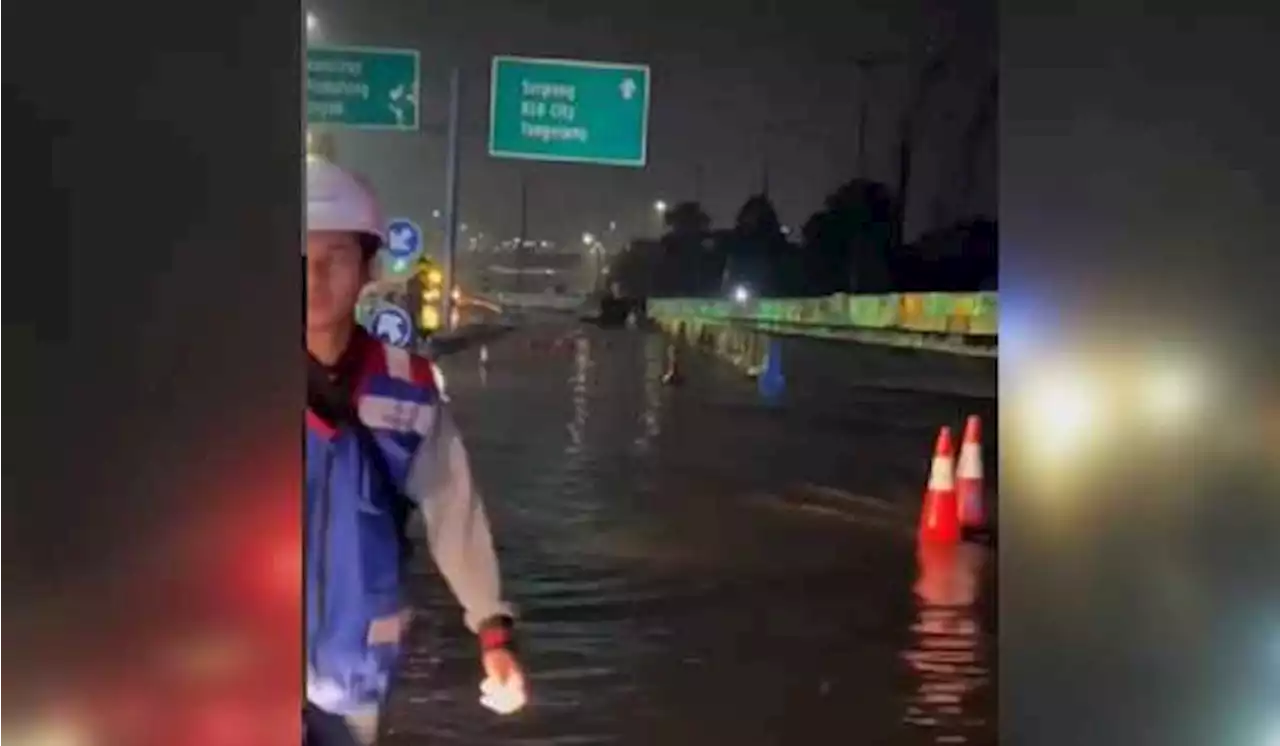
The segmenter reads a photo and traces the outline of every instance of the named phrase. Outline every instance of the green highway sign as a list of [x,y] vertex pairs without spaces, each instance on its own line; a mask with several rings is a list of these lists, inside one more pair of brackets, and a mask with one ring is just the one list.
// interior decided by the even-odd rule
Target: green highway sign
[[309,46],[306,52],[307,64],[307,122],[311,125],[326,125],[365,129],[412,131],[419,129],[419,53],[414,50],[328,46]]
[[648,66],[614,63],[498,56],[493,59],[491,82],[489,153],[495,157],[642,167],[646,163],[650,75]]

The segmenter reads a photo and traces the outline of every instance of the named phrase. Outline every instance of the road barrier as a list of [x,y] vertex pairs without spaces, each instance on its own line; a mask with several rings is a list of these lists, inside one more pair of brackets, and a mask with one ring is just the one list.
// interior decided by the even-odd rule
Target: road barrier
[[726,320],[834,327],[845,327],[996,337],[998,325],[998,297],[996,293],[904,293],[881,295],[837,295],[815,298],[767,298],[745,301],[696,299],[652,299],[649,305],[649,314],[655,318],[686,318],[706,320]]
[[498,293],[493,296],[497,304],[505,308],[519,308],[570,311],[577,311],[587,303],[587,296],[578,294],[526,293],[505,293]]
[[665,326],[681,323],[745,326],[775,333],[849,340],[933,349],[961,354],[994,355],[997,347],[998,331],[998,295],[991,293],[909,293],[878,295],[837,295],[815,298],[764,298],[745,301],[700,299],[652,299],[648,306],[649,316]]

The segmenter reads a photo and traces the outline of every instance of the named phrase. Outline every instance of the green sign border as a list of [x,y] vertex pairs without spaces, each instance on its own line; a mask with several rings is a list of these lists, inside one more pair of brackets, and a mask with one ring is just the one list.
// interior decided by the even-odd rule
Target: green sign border
[[[645,64],[609,62],[558,58],[532,57],[513,55],[495,55],[491,62],[490,79],[488,151],[490,157],[534,161],[618,166],[641,168],[647,166],[651,91],[652,79],[650,66]],[[497,150],[494,146],[497,118],[496,106],[499,63],[504,62],[513,62],[601,69],[643,71],[645,82],[644,91],[642,136],[639,159],[615,159],[549,155]]]
[[303,87],[304,124],[312,129],[340,129],[373,131],[416,132],[422,130],[423,118],[423,104],[421,54],[419,50],[399,47],[380,47],[355,45],[307,44],[304,47],[304,74],[309,79],[307,52],[313,48],[319,51],[352,52],[371,54],[388,53],[412,56],[414,63],[414,80],[417,98],[415,122],[413,126],[370,124],[352,124],[337,122],[310,123],[307,115],[309,99],[305,80]]

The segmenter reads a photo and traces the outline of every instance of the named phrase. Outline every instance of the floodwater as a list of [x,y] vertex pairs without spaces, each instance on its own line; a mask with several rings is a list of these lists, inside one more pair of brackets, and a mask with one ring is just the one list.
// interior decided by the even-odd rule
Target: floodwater
[[919,551],[909,529],[861,518],[855,509],[834,514],[783,499],[793,488],[811,483],[898,502],[922,490],[936,426],[958,422],[975,405],[992,411],[995,402],[869,385],[846,398],[802,396],[762,402],[749,379],[703,356],[683,357],[684,385],[663,386],[667,344],[658,336],[562,325],[520,330],[490,344],[488,366],[480,366],[474,349],[446,358],[443,369],[495,527],[509,597],[520,606],[522,657],[530,675],[531,703],[525,711],[503,719],[479,707],[477,651],[444,584],[425,567],[411,582],[411,596],[420,614],[388,713],[386,744],[843,744],[983,744],[995,742],[994,556],[978,546]]

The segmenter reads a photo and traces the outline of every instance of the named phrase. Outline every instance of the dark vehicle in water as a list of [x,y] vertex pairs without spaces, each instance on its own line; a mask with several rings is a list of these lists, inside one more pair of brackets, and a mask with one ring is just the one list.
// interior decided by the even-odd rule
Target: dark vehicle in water
[[628,318],[634,314],[636,321],[642,323],[647,317],[647,300],[642,298],[631,298],[618,295],[613,292],[606,291],[598,296],[593,304],[595,312],[595,316],[586,316],[583,320],[595,323],[604,328],[618,328],[626,326],[628,322]]

